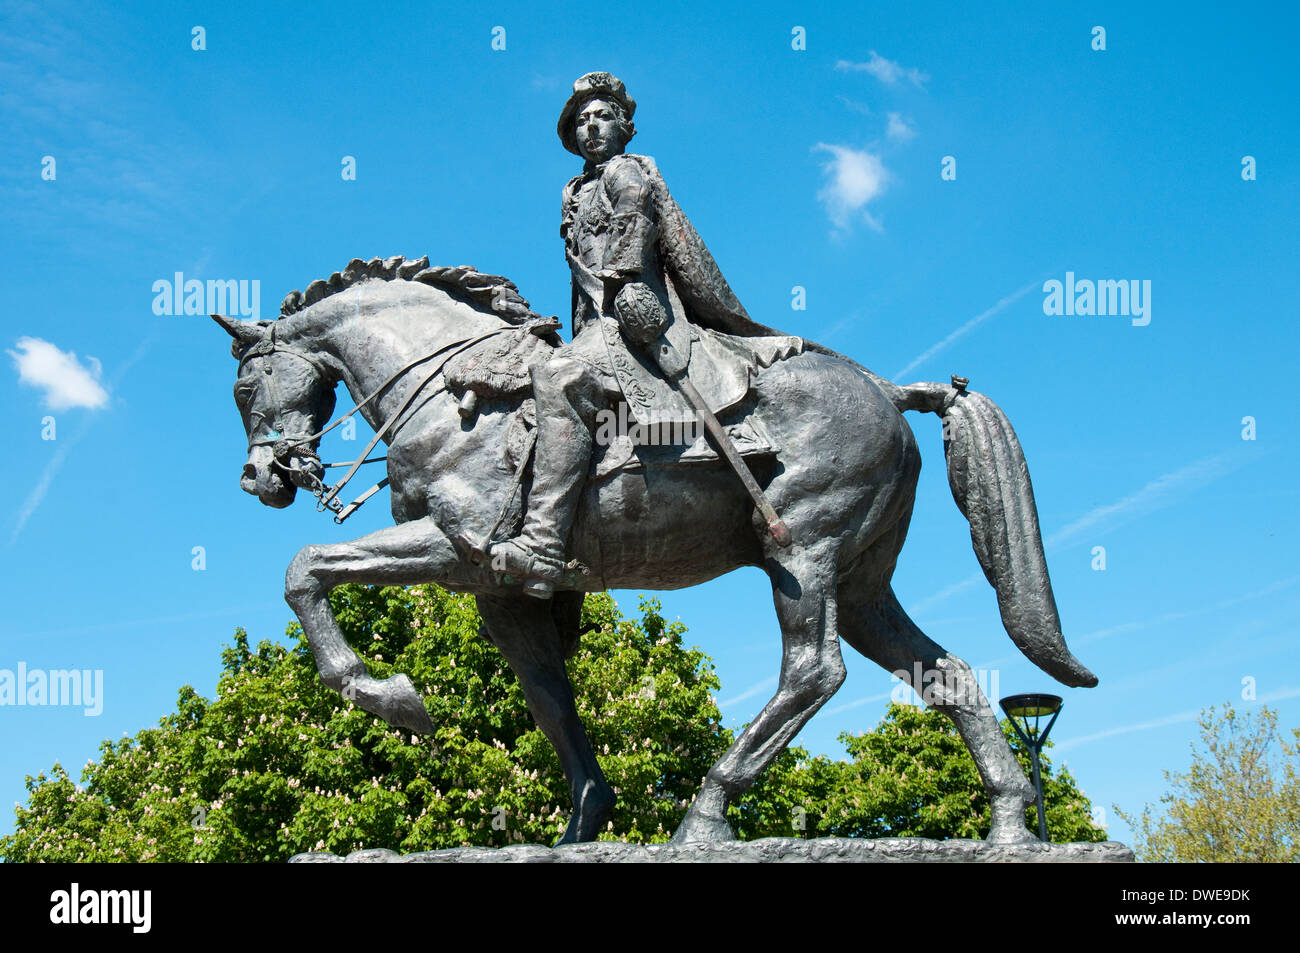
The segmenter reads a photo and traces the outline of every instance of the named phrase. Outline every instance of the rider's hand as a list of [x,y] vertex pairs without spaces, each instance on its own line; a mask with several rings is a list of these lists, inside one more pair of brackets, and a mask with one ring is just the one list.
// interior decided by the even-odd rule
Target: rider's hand
[[669,319],[665,309],[658,297],[644,282],[633,282],[626,285],[618,294],[614,303],[614,311],[624,332],[632,342],[643,348],[658,339],[668,327]]

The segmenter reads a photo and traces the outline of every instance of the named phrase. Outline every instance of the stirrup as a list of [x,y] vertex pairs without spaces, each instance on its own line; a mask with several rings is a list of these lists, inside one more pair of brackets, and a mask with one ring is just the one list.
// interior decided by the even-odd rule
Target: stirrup
[[565,562],[538,553],[520,544],[516,538],[489,543],[482,543],[471,538],[466,534],[454,534],[451,538],[454,547],[472,566],[490,568],[494,560],[492,549],[508,545],[509,550],[496,552],[497,557],[512,552],[516,557],[513,565],[508,564],[500,570],[495,570],[504,584],[511,585],[522,582],[525,593],[539,599],[551,598],[558,582],[575,587],[582,577],[590,574],[590,569],[576,558]]
[[[503,582],[509,586],[521,581],[524,593],[535,598],[548,599],[552,597],[557,583],[563,579],[566,566],[564,562],[527,548],[514,539],[493,543],[487,552],[488,562],[494,572],[499,573]],[[498,568],[498,559],[505,563]]]

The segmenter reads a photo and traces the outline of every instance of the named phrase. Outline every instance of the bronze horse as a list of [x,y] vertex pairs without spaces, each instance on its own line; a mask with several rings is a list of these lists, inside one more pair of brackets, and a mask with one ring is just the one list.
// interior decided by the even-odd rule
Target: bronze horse
[[970,522],[974,550],[997,595],[1006,631],[1031,661],[1066,686],[1093,686],[1098,679],[1071,655],[1061,633],[1024,457],[1011,425],[993,402],[956,382],[895,385],[815,343],[759,372],[749,398],[731,417],[758,420],[776,453],[751,459],[753,471],[794,537],[787,547],[776,544],[737,477],[722,464],[618,469],[588,483],[569,547],[584,569],[550,600],[529,599],[516,581],[475,562],[459,540],[487,538],[526,504],[526,388],[458,394],[450,385],[451,361],[484,347],[526,363],[542,359],[560,341],[505,279],[394,258],[352,262],[344,271],[287,298],[280,320],[254,323],[213,316],[232,336],[240,368],[234,391],[250,443],[240,485],[270,507],[287,507],[299,486],[324,490],[316,445],[333,410],[335,385],[344,382],[367,422],[386,443],[393,526],[352,541],[304,546],[287,568],[285,593],[310,643],[322,680],[365,710],[414,733],[434,730],[423,701],[405,674],[377,681],[345,640],[326,597],[339,584],[406,585],[431,582],[475,596],[487,633],[519,679],[531,713],[556,749],[570,786],[573,813],[560,843],[592,840],[604,826],[615,799],[580,722],[564,662],[575,646],[582,593],[610,588],[673,589],[697,585],[743,566],[759,566],[769,575],[783,642],[780,683],[773,697],[712,768],[673,838],[677,843],[731,839],[726,810],[840,686],[845,676],[841,639],[892,673],[927,672],[926,699],[952,719],[974,759],[992,804],[991,842],[1033,841],[1023,816],[1034,795],[968,665],[927,637],[906,615],[889,585],[911,516],[921,459],[903,411],[933,412],[944,418],[945,453],[953,496]]

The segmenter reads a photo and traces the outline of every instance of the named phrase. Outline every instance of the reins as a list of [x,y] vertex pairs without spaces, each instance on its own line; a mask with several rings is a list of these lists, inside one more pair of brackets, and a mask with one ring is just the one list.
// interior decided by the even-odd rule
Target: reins
[[[341,524],[371,497],[389,483],[388,476],[376,483],[349,504],[344,505],[337,497],[363,464],[386,461],[386,456],[368,458],[369,453],[411,407],[424,389],[437,377],[452,358],[494,336],[513,331],[526,331],[541,335],[554,329],[559,323],[551,319],[500,328],[475,337],[459,339],[409,363],[395,372],[350,410],[316,433],[289,437],[272,429],[266,438],[250,441],[248,449],[260,446],[271,446],[274,465],[287,472],[295,485],[311,491],[317,500],[316,511],[331,510],[335,524]],[[325,435],[359,412],[403,376],[417,367],[441,356],[437,364],[380,427],[356,459],[350,463],[322,463],[313,447]],[[271,324],[268,338],[254,344],[240,356],[238,374],[248,359],[259,356],[267,358],[274,353],[288,354],[307,362],[326,382],[331,378],[328,370],[312,355],[275,340],[275,325]],[[327,487],[314,472],[290,465],[289,460],[293,454],[314,459],[321,469],[349,466],[348,470],[337,483]],[[446,389],[444,384],[438,384],[427,399]],[[279,413],[279,400],[272,382],[272,397]]]

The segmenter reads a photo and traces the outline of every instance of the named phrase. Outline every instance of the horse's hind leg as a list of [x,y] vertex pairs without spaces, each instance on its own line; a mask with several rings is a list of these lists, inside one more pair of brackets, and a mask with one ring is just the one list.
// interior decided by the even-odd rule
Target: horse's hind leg
[[[1034,792],[1009,747],[995,715],[966,662],[950,654],[923,633],[907,615],[888,586],[874,599],[855,601],[851,584],[842,589],[843,604],[840,617],[840,637],[868,658],[903,678],[935,708],[951,719],[970,752],[990,799],[993,823],[987,840],[1002,843],[1036,842],[1036,838],[1026,829],[1024,808],[1034,802]],[[919,661],[922,672],[938,673],[932,681],[916,685],[915,663]]]
[[836,588],[838,541],[826,540],[820,546],[795,548],[770,554],[767,564],[783,638],[783,656],[778,692],[708,773],[696,799],[672,839],[678,843],[730,840],[735,836],[726,818],[727,807],[740,796],[842,684],[845,674],[836,631]]
[[530,713],[555,748],[569,784],[574,813],[559,844],[593,840],[606,823],[616,797],[605,779],[577,711],[571,684],[565,668],[563,642],[552,614],[552,603],[524,597],[477,597],[477,601],[487,637],[496,645],[520,681]]

